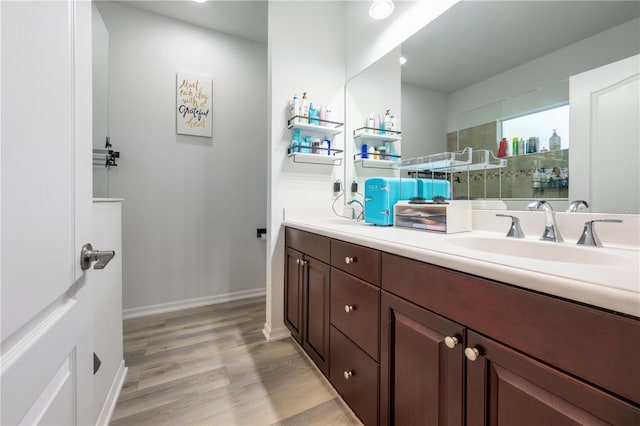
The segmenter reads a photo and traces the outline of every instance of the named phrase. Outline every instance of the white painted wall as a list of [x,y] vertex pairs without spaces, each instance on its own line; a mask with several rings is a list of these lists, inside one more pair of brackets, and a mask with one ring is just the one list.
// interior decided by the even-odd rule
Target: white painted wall
[[571,76],[636,54],[640,52],[640,18],[628,22],[522,65],[453,93],[448,96],[448,107],[447,130],[454,131],[458,129],[458,122],[459,114],[513,96],[546,86],[550,84],[567,79]]
[[92,244],[95,249],[104,250],[113,250],[117,253],[104,269],[100,270],[90,269],[86,271],[87,277],[90,281],[94,291],[92,307],[93,319],[93,350],[101,361],[101,366],[93,376],[94,394],[94,409],[96,424],[100,425],[107,424],[115,407],[121,384],[120,381],[124,379],[122,301],[122,242],[121,201],[112,199],[94,199],[92,206],[93,221],[92,238]]
[[403,117],[402,140],[403,157],[409,158],[443,152],[447,151],[447,96],[443,94],[409,84],[402,83],[402,113]]
[[[344,48],[344,3],[315,1],[304,2],[274,1],[269,3],[269,32],[268,73],[269,89],[268,210],[267,281],[267,316],[264,331],[267,338],[276,338],[289,334],[283,325],[284,235],[282,225],[283,209],[305,207],[326,215],[334,198],[332,183],[337,179],[343,179],[343,168],[324,165],[294,163],[287,156],[287,149],[292,139],[292,131],[287,129],[287,119],[289,115],[289,102],[295,95],[306,91],[314,102],[330,104],[335,121],[344,122],[345,53]],[[339,147],[344,148],[344,135],[339,135],[334,142]]]
[[[108,60],[109,38],[108,31],[97,7],[95,3],[92,6],[92,85],[93,105],[92,124],[93,132],[92,145],[94,149],[105,149],[105,138],[109,135],[108,130]],[[108,169],[103,166],[97,166],[93,165],[93,197],[108,197]]]
[[[265,226],[267,134],[266,108],[267,102],[267,53],[265,45],[187,24],[111,2],[99,2],[99,8],[110,34],[109,68],[110,130],[113,143],[121,153],[119,166],[110,172],[110,196],[124,198],[123,219],[123,302],[125,310],[265,288],[265,243],[256,238],[256,228]],[[175,100],[176,72],[181,70],[212,76],[214,82],[213,115],[213,138],[176,135]]]

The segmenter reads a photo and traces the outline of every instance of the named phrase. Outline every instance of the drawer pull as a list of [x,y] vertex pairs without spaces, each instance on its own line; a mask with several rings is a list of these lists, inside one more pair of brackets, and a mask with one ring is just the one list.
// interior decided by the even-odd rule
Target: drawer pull
[[446,336],[444,340],[445,344],[448,348],[453,349],[459,342],[459,341],[458,337],[454,336]]
[[299,266],[301,262],[301,259],[296,259],[296,262]]
[[353,373],[350,369],[349,371],[344,371],[343,375],[345,379],[345,380],[349,380],[353,375]]
[[355,263],[357,262],[357,258],[353,257],[345,257],[345,263],[348,264]]
[[353,305],[345,305],[345,312],[348,313],[352,312],[355,309]]
[[465,349],[464,353],[466,357],[469,361],[475,361],[480,355],[480,353],[478,349],[474,347],[469,349],[469,347]]

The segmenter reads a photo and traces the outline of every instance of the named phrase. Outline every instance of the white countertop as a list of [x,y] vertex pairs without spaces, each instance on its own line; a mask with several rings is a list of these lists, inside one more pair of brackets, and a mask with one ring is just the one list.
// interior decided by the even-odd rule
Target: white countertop
[[[548,245],[551,252],[556,244],[569,248],[572,252],[585,255],[579,262],[571,263],[550,256],[552,260],[540,260],[463,248],[455,245],[455,239],[474,237],[493,239],[506,239],[503,233],[475,231],[449,235],[401,228],[375,226],[338,217],[325,218],[289,218],[284,221],[284,225],[369,247],[402,256],[533,290],[635,316],[640,318],[640,251],[631,249],[596,247],[576,247],[574,242],[557,243],[540,241],[534,237],[526,237],[527,244],[539,244]],[[615,264],[595,264],[588,259],[599,259],[606,256],[615,259]]]

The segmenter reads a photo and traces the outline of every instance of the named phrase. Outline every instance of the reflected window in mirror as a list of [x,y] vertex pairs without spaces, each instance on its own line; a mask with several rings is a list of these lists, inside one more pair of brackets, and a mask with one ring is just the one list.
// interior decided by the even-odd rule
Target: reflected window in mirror
[[[506,119],[500,120],[498,147],[501,139],[507,139],[510,155],[519,155],[550,151],[569,148],[569,105],[565,104],[539,111]],[[518,149],[514,149],[514,141],[517,137],[519,144]]]

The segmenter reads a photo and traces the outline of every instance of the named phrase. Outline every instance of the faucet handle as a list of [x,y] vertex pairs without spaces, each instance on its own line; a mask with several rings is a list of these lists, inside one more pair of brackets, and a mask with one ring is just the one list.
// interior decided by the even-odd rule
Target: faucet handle
[[595,231],[594,222],[620,223],[624,221],[617,219],[596,219],[585,222],[583,232],[577,243],[577,245],[593,246],[597,247],[601,247],[602,245],[601,241],[597,235]]
[[569,212],[577,212],[580,205],[584,205],[585,208],[589,208],[589,204],[584,200],[575,200],[570,203],[568,210],[566,211]]
[[508,217],[512,219],[511,225],[508,232],[507,231],[506,237],[521,238],[525,237],[524,233],[521,228],[520,221],[518,217],[512,215],[500,214],[496,214],[496,216],[501,217]]

